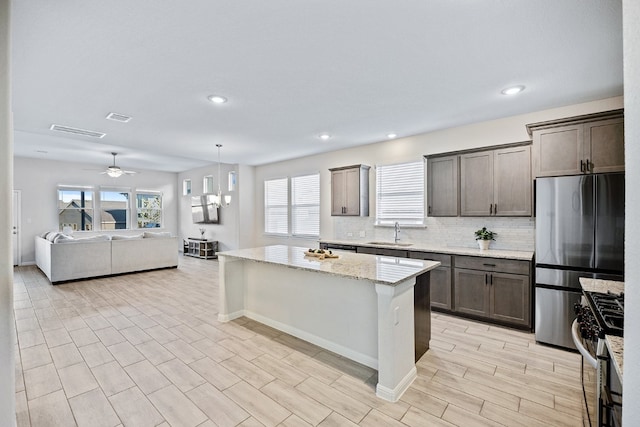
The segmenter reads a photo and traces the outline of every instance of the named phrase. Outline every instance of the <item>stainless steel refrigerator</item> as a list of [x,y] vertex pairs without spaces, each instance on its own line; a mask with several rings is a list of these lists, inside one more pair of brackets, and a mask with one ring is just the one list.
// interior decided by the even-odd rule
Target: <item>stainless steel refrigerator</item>
[[581,290],[578,278],[583,277],[623,280],[624,262],[624,173],[613,173],[547,178],[537,178],[535,184],[536,240],[535,331],[536,341],[566,348],[575,348],[571,336],[571,325],[575,317],[573,306],[580,301]]

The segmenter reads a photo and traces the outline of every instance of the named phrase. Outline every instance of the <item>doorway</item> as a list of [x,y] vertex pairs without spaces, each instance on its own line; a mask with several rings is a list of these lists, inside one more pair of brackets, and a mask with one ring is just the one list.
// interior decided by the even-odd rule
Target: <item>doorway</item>
[[21,190],[13,190],[12,209],[12,240],[13,262],[14,266],[20,265],[21,258],[20,245],[20,218],[21,196]]

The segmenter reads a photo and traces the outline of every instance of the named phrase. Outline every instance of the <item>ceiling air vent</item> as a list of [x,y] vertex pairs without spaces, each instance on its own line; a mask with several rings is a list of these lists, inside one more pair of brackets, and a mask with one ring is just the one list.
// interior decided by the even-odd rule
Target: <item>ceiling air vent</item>
[[65,126],[55,124],[51,124],[50,130],[75,134],[78,135],[87,136],[95,138],[103,138],[106,134],[104,133],[93,131],[76,128]]
[[125,122],[129,122],[132,118],[132,117],[117,113],[111,112],[106,116],[106,119],[111,120],[127,123]]

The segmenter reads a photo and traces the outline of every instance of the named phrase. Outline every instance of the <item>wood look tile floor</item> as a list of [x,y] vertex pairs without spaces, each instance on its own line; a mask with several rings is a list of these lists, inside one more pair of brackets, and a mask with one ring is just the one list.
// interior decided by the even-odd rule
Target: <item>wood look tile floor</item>
[[217,321],[218,261],[181,258],[179,268],[68,283],[52,286],[35,266],[14,269],[14,290],[16,329],[16,393],[18,426],[135,426],[410,426],[581,426],[580,356],[536,344],[532,334],[433,313],[431,349],[417,363],[418,377],[399,402],[392,404],[375,397],[376,371],[246,318],[224,324]]

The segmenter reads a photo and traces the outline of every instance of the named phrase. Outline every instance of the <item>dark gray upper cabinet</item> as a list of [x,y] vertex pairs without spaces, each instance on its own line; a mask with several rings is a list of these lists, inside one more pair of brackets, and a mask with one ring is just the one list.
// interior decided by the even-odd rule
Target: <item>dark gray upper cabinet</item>
[[459,216],[459,187],[458,182],[459,170],[458,166],[459,162],[459,156],[454,155],[442,157],[427,158],[427,216]]
[[531,154],[529,145],[523,145],[486,151],[468,153],[460,155],[460,186],[461,216],[532,216],[532,203]]
[[623,110],[612,111],[532,124],[526,126],[533,139],[533,164],[535,177],[576,175],[590,173],[615,172],[624,171],[624,123]]
[[365,165],[354,165],[350,166],[330,169],[331,173],[331,186],[332,190],[331,201],[331,216],[369,216],[369,171],[370,167]]

